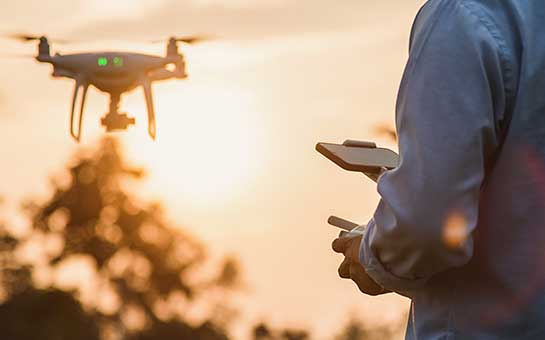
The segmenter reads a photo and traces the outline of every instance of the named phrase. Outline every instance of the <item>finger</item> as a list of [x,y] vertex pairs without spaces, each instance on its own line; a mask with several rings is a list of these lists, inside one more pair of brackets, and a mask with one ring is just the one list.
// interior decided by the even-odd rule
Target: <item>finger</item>
[[353,241],[348,248],[344,251],[345,256],[349,258],[353,261],[359,263],[360,255],[360,249],[362,241],[361,237],[357,237],[359,238],[354,238]]
[[368,275],[363,267],[359,264],[351,262],[349,270],[351,279],[354,281],[360,290],[362,292],[368,295],[375,296],[379,295],[384,293],[384,289],[373,281]]
[[350,244],[352,240],[349,238],[338,238],[333,241],[332,246],[333,251],[337,252],[338,253],[344,253]]
[[350,260],[345,258],[343,262],[341,264],[338,269],[338,273],[341,278],[346,279],[350,279]]

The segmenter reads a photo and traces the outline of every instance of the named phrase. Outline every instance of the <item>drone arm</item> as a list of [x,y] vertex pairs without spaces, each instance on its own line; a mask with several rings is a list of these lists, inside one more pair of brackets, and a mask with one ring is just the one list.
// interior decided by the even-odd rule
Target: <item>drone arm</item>
[[148,116],[148,132],[151,138],[155,141],[156,135],[156,127],[155,114],[152,94],[151,83],[150,79],[144,78],[142,81],[142,85],[146,101]]
[[181,79],[187,78],[186,68],[186,64],[184,58],[182,57],[179,61],[175,63],[175,69],[173,73],[174,77]]
[[[89,84],[77,79],[76,82],[73,97],[71,110],[70,121],[70,133],[73,138],[78,142],[80,141],[82,125],[82,120],[86,98],[87,93]],[[83,88],[83,92],[82,97],[81,104],[78,117],[78,127],[76,131],[74,131],[74,116],[75,112],[76,104],[80,90],[80,88]]]
[[175,69],[172,71],[163,68],[150,72],[148,76],[151,80],[156,81],[164,80],[173,78],[182,79],[187,78],[185,67],[185,62],[182,57],[180,60],[174,63]]
[[149,73],[148,77],[154,81],[159,81],[169,79],[173,77],[173,75],[171,71],[164,69],[158,69],[160,70],[153,71]]

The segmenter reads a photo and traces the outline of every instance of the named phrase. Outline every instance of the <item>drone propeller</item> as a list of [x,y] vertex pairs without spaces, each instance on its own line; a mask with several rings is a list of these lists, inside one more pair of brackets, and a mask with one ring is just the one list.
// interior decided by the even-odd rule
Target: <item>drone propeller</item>
[[35,41],[40,39],[40,37],[36,36],[21,34],[12,34],[8,35],[5,35],[5,37],[20,41],[25,42]]
[[[195,36],[177,37],[173,37],[169,38],[172,39],[177,42],[180,42],[188,44],[192,44],[199,43],[203,41],[212,40],[213,38],[214,37],[201,35],[202,36]],[[165,42],[164,38],[163,40],[152,40],[149,42],[154,43],[158,43]]]
[[30,54],[23,54],[5,53],[0,53],[0,58],[34,58],[37,56]]
[[[11,34],[3,35],[3,37],[10,39],[16,40],[22,42],[27,42],[38,41],[43,37],[39,36],[31,35],[15,33],[16,34]],[[75,42],[73,41],[66,40],[62,39],[50,39],[50,41],[61,44],[67,44]]]

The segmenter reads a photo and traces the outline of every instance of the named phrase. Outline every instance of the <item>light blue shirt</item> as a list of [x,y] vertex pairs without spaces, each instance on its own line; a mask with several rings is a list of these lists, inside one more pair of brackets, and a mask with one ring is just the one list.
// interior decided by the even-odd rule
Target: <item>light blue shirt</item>
[[398,168],[381,176],[378,185],[381,200],[362,241],[360,259],[369,274],[380,286],[412,298],[412,305],[406,339],[545,339],[545,0],[429,0],[416,18],[411,37],[410,56],[400,87],[396,116],[401,161]]

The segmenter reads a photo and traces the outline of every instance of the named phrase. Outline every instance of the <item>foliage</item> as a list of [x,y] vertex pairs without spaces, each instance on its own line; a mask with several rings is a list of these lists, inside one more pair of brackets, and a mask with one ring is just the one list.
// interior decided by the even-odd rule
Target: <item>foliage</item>
[[[116,339],[227,339],[222,323],[213,316],[201,317],[202,325],[193,326],[185,317],[189,309],[212,290],[216,299],[207,303],[220,305],[227,304],[227,294],[238,285],[239,268],[236,259],[226,259],[222,266],[207,274],[205,268],[209,265],[204,247],[182,229],[167,222],[159,204],[143,203],[126,189],[132,182],[145,176],[143,170],[128,167],[121,156],[120,148],[113,139],[105,139],[97,149],[91,152],[81,152],[69,167],[67,184],[63,185],[58,181],[54,183],[54,193],[44,204],[32,203],[25,206],[32,223],[31,231],[22,237],[15,237],[4,229],[0,235],[0,252],[2,288],[4,296],[8,300],[2,307],[2,311],[12,311],[20,317],[30,301],[40,304],[60,299],[59,307],[69,314],[82,302],[88,312],[86,315],[96,321],[104,338]],[[70,302],[67,295],[58,291],[40,292],[37,288],[68,289],[52,278],[68,263],[75,261],[92,272],[88,284],[95,289],[93,298],[84,298],[87,293],[82,286],[70,287],[70,295],[79,300]],[[60,319],[50,318],[51,330],[59,326]],[[25,259],[24,252],[41,254],[31,260]],[[79,309],[73,316],[84,315]]]
[[254,340],[310,340],[310,333],[304,330],[286,329],[274,330],[269,326],[264,323],[260,323],[254,327],[253,334]]
[[347,323],[345,327],[337,337],[335,337],[335,340],[374,340],[393,339],[400,331],[397,326],[395,327],[368,325],[367,323],[352,319]]
[[[105,139],[98,148],[89,152],[80,151],[68,167],[66,179],[53,181],[53,194],[44,202],[32,202],[25,205],[25,211],[30,220],[30,229],[26,232],[15,232],[0,221],[0,338],[14,340],[197,340],[229,340],[227,332],[237,312],[229,305],[229,293],[241,286],[239,264],[235,258],[226,258],[218,265],[208,260],[205,247],[181,228],[168,222],[159,204],[142,202],[129,190],[134,181],[142,180],[144,173],[141,169],[129,168],[121,156],[120,148],[113,139]],[[370,327],[352,320],[335,340],[371,340],[393,338],[391,329]],[[312,337],[308,331],[295,329],[274,329],[264,323],[254,326],[252,337],[256,340],[308,340]],[[79,266],[68,270],[72,277],[85,276],[76,284],[68,284],[69,278],[62,276],[63,268],[75,263]],[[192,309],[197,309],[202,313],[197,320],[191,314]],[[203,301],[209,308],[202,309]]]
[[57,291],[28,290],[12,296],[9,301],[0,306],[0,333],[3,339],[30,340],[40,340],[45,339],[68,340],[76,339],[83,340],[99,340],[99,330],[93,317],[85,312],[77,301],[68,293]]

